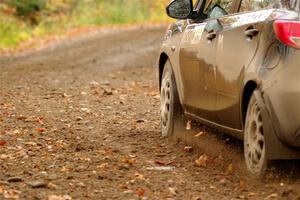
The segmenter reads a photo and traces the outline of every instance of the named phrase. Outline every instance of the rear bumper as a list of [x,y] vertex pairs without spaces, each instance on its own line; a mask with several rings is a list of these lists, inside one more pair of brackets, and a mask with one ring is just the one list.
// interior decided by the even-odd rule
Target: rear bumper
[[270,115],[275,132],[279,139],[285,144],[290,146],[300,148],[300,98],[300,90],[298,95],[283,92],[277,95],[270,94],[270,95],[265,94],[264,96]]
[[300,150],[296,148],[291,147],[291,145],[288,145],[281,139],[277,136],[278,131],[274,126],[274,121],[271,117],[271,113],[268,110],[267,106],[268,104],[266,103],[262,93],[259,91],[255,91],[255,96],[258,101],[259,106],[261,109],[264,125],[263,132],[264,130],[266,149],[266,154],[267,158],[271,160],[280,159],[300,159]]
[[271,72],[271,76],[266,80],[263,89],[263,98],[267,109],[270,115],[271,120],[277,136],[284,144],[288,145],[293,147],[300,148],[300,86],[299,82],[300,78],[300,52],[291,48],[287,48],[286,52],[282,56],[282,58],[279,65]]

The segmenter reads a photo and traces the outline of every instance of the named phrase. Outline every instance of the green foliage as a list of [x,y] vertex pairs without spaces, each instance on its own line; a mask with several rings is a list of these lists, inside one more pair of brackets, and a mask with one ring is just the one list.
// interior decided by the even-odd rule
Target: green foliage
[[[25,40],[29,39],[30,37],[30,32],[25,23],[21,23],[16,20],[17,19],[11,18],[7,18],[6,21],[0,20],[0,39],[1,37],[0,44],[0,51],[2,46],[3,49],[11,46],[14,46]],[[0,17],[1,19],[1,14]]]
[[33,25],[39,24],[38,23],[40,19],[40,14],[42,10],[46,8],[46,0],[12,0],[9,4],[10,6],[14,8],[16,12],[15,14],[18,16],[27,20]]
[[45,9],[46,5],[46,0],[12,0],[10,4],[12,6],[16,8],[16,14],[19,16],[23,16],[27,17],[31,15],[35,15],[36,13],[41,11],[41,10]]
[[51,34],[63,34],[68,30],[81,27],[113,24],[138,23],[148,21],[155,21],[168,20],[168,18],[165,14],[165,6],[170,0],[4,0],[0,1],[0,50],[11,46],[15,46],[24,41],[37,36],[39,37]]
[[[80,24],[111,24],[130,23],[144,21],[150,18],[151,14],[150,13],[150,9],[145,1],[139,0],[114,0],[110,1],[96,0],[88,3],[81,1],[73,16],[77,19],[73,20]],[[93,10],[89,9],[93,6]]]

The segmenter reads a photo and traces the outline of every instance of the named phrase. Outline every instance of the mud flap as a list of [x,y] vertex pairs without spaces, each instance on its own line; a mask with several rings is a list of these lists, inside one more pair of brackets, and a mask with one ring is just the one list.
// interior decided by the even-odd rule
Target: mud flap
[[271,160],[290,159],[300,159],[300,151],[291,147],[289,147],[282,143],[277,136],[273,126],[272,123],[271,118],[267,109],[264,102],[261,92],[256,90],[257,91],[254,91],[255,98],[256,98],[262,113],[263,122],[264,124],[263,129],[265,137],[266,151],[266,153],[267,159]]

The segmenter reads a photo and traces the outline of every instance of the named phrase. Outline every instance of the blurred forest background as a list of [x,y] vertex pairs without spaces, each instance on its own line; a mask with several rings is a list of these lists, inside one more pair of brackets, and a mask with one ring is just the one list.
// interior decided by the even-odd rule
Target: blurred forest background
[[147,22],[156,22],[167,21],[169,20],[165,13],[165,7],[169,0],[0,0],[0,51],[4,49],[18,46],[21,43],[36,37],[48,36],[53,34],[58,35],[66,33],[66,31],[78,28],[91,27],[102,25],[142,23]]

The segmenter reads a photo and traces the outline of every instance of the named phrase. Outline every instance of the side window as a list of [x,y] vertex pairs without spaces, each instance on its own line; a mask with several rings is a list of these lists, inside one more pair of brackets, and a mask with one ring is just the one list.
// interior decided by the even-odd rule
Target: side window
[[[211,15],[209,14],[216,6],[219,7],[218,10],[218,14],[222,14],[222,16],[226,15],[231,12],[232,7],[234,2],[234,0],[207,0],[205,5],[204,12],[204,13],[208,14],[208,17],[211,18],[215,17],[215,15]],[[220,17],[219,15],[216,17]]]
[[240,10],[238,11],[242,12],[249,11],[258,10],[269,7],[269,6],[273,5],[276,1],[277,0],[242,0],[240,8]]

